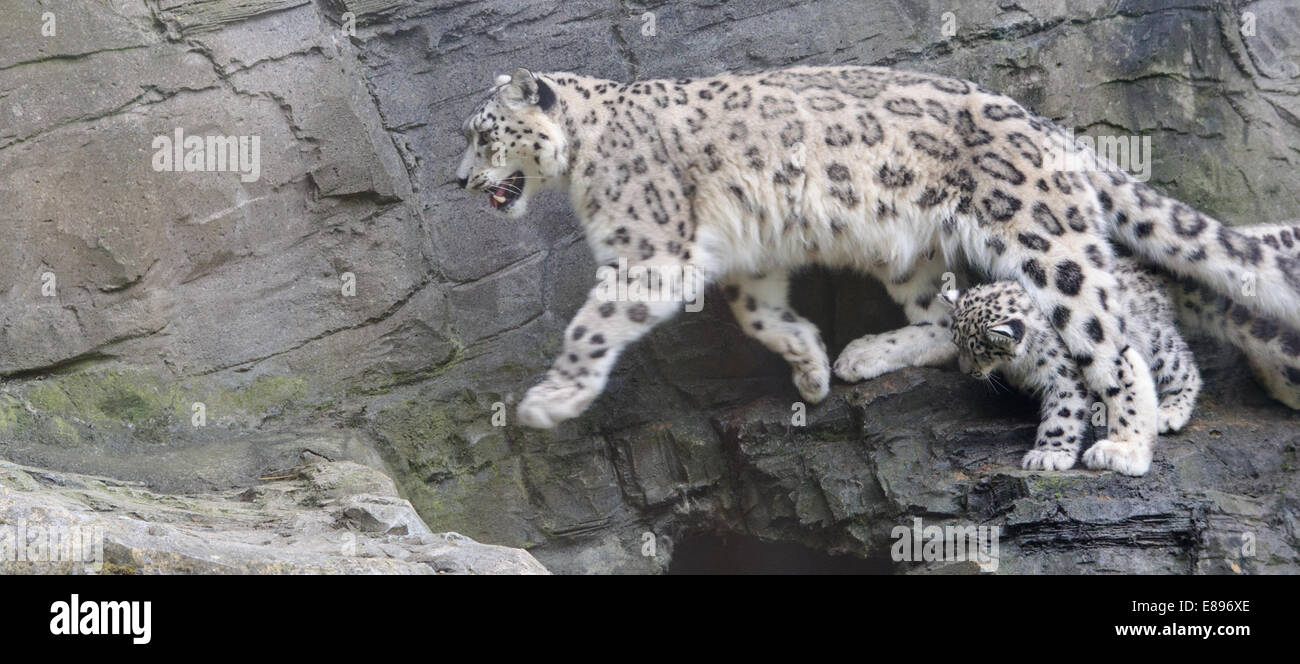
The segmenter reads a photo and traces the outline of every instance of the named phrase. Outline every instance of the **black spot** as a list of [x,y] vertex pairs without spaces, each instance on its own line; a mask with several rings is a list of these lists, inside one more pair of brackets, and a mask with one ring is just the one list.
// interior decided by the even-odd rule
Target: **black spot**
[[807,99],[809,106],[814,110],[822,112],[832,112],[840,110],[844,108],[845,104],[837,98],[830,96],[814,96]]
[[598,312],[603,318],[607,318],[611,316],[615,313],[617,306],[612,302],[605,302],[598,307]]
[[845,181],[849,179],[851,174],[849,169],[845,165],[838,163],[832,163],[827,168],[827,175],[830,180],[837,182]]
[[1108,264],[1108,259],[1099,246],[1095,244],[1090,244],[1085,247],[1085,253],[1090,263],[1095,267],[1099,269],[1106,269]]
[[923,115],[922,108],[912,99],[894,98],[887,101],[885,105],[886,109],[895,114],[910,117],[919,117]]
[[1053,309],[1052,320],[1053,324],[1056,329],[1063,329],[1068,323],[1072,314],[1071,309],[1062,305],[1058,305]]
[[1022,205],[1020,200],[1011,196],[995,188],[989,197],[984,198],[982,202],[985,210],[995,221],[1006,221],[1012,218]]
[[948,191],[933,187],[927,187],[915,202],[919,206],[925,208],[933,207],[947,199]]
[[1225,226],[1220,226],[1218,238],[1221,245],[1229,255],[1243,262],[1247,262],[1252,265],[1257,265],[1262,257],[1261,242],[1256,238],[1246,236]]
[[911,170],[904,167],[893,168],[888,165],[882,165],[877,174],[876,179],[884,186],[894,188],[899,188],[908,186],[913,182],[915,175]]
[[957,158],[959,154],[958,148],[950,142],[927,132],[919,131],[910,131],[909,136],[909,141],[914,148],[942,161],[951,161]]
[[1072,206],[1067,209],[1066,216],[1066,222],[1069,227],[1076,232],[1084,232],[1088,230],[1087,222],[1077,206]]
[[[760,101],[759,107],[760,115],[765,119],[772,119],[783,116],[794,114],[797,110],[794,102],[788,99],[778,99],[769,95],[763,97]],[[734,110],[727,107],[726,101],[723,106],[728,110]]]
[[[1030,162],[1036,168],[1041,168],[1043,164],[1043,159],[1041,151],[1028,136],[1018,132],[1011,132],[1006,137],[1007,141],[1015,148],[1019,151],[1020,155]],[[1058,176],[1063,175],[1058,172]]]
[[1056,267],[1056,286],[1062,293],[1073,296],[1078,295],[1084,279],[1081,268],[1078,263],[1067,259],[1059,262]]
[[1040,252],[1044,252],[1050,249],[1050,243],[1043,237],[1031,232],[1023,232],[1018,235],[1018,239],[1021,244],[1029,249]]
[[1063,235],[1065,230],[1059,221],[1046,204],[1040,201],[1034,204],[1032,211],[1033,220],[1042,228],[1051,235],[1058,236]]
[[974,124],[972,116],[970,112],[966,110],[962,110],[957,113],[956,131],[967,147],[974,147],[984,145],[992,141],[994,137],[988,132],[979,128]]
[[644,323],[649,316],[649,311],[648,307],[645,303],[639,302],[631,305],[627,310],[627,316],[632,322],[639,323]]
[[926,113],[942,124],[947,124],[949,120],[949,113],[946,107],[940,103],[932,99],[928,99],[924,102]]
[[1053,174],[1053,183],[1060,192],[1067,195],[1071,193],[1072,189],[1067,174],[1059,171]]
[[977,167],[996,178],[1018,186],[1026,180],[1024,174],[1008,161],[1000,156],[992,152],[986,152],[976,157],[974,161]]
[[1090,338],[1095,342],[1100,343],[1104,340],[1104,333],[1100,321],[1095,317],[1091,317],[1085,325],[1085,330]]
[[986,104],[983,110],[984,116],[991,120],[998,121],[1014,118],[1021,118],[1025,117],[1025,111],[1012,102],[1004,106],[996,104]]
[[1194,238],[1200,235],[1208,226],[1208,220],[1201,214],[1181,204],[1175,204],[1172,209],[1170,215],[1171,224],[1176,234],[1182,237]]
[[805,126],[803,122],[799,120],[795,120],[786,122],[780,134],[780,139],[783,147],[792,147],[803,140],[805,131]]
[[1300,335],[1293,331],[1287,331],[1282,335],[1281,340],[1282,350],[1288,355],[1293,357],[1300,356]]
[[1280,327],[1276,321],[1270,318],[1262,317],[1256,319],[1250,331],[1251,335],[1260,340],[1266,342],[1276,337],[1280,331]]
[[1047,277],[1046,273],[1040,264],[1035,259],[1028,259],[1022,265],[1022,271],[1037,287],[1042,288],[1047,285]]
[[580,340],[585,334],[587,330],[586,326],[578,325],[573,329],[572,334],[572,339],[575,341]]
[[871,112],[865,112],[855,116],[863,132],[860,136],[863,143],[868,146],[873,146],[883,140],[883,129],[880,123]]
[[833,147],[841,147],[849,145],[853,142],[853,135],[841,125],[837,123],[827,126],[824,139],[826,144]]
[[1252,313],[1245,307],[1239,304],[1232,307],[1229,316],[1233,323],[1239,326],[1244,324],[1250,320]]
[[856,194],[851,186],[846,185],[842,186],[833,186],[829,188],[829,194],[838,200],[846,206],[850,208],[854,208],[860,203],[860,199]]

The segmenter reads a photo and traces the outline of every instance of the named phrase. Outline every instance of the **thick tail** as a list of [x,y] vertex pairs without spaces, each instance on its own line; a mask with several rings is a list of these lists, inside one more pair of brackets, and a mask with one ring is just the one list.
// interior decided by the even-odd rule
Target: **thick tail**
[[1293,329],[1300,329],[1300,251],[1293,247],[1297,240],[1294,230],[1288,235],[1293,246],[1288,247],[1281,235],[1281,226],[1272,226],[1256,235],[1243,233],[1158,192],[1121,171],[1090,173],[1110,226],[1111,237],[1144,259],[1180,276],[1193,279],[1251,311],[1273,318]]
[[1293,258],[1300,259],[1300,220],[1291,220],[1284,222],[1234,227],[1235,230],[1246,236],[1255,238],[1276,250]]
[[[1300,410],[1300,330],[1281,323],[1276,319],[1258,314],[1230,299],[1192,281],[1185,279],[1170,287],[1170,295],[1174,302],[1181,328],[1186,332],[1195,331],[1236,347],[1244,353],[1256,377],[1272,397],[1294,409]],[[1244,234],[1261,227],[1240,228]]]

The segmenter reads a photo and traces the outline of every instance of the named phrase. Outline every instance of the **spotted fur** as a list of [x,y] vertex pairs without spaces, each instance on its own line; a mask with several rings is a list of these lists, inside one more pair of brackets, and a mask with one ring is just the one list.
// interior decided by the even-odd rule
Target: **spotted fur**
[[[1025,456],[1021,466],[1035,470],[1063,470],[1074,466],[1080,448],[1090,433],[1094,404],[1101,401],[1085,386],[1080,367],[1057,332],[1068,312],[1058,308],[1050,318],[1039,311],[1023,287],[1017,282],[1007,281],[977,286],[963,293],[948,291],[940,296],[953,310],[953,337],[961,370],[976,378],[991,379],[995,372],[1012,384],[1041,399],[1041,418],[1035,445]],[[1179,430],[1190,418],[1202,383],[1196,362],[1174,323],[1172,281],[1127,259],[1116,259],[1114,268],[1119,288],[1110,304],[1123,314],[1125,343],[1139,354],[1150,369],[1146,375],[1120,375],[1127,386],[1153,382],[1159,398],[1158,410],[1148,415],[1142,408],[1157,408],[1155,401],[1125,401],[1118,419],[1121,426],[1155,418],[1159,433]],[[1134,475],[1146,474],[1151,462],[1151,446],[1134,449],[1101,439],[1083,457],[1092,468],[1109,468]]]
[[[622,258],[640,265],[688,266],[736,294],[746,331],[790,360],[802,397],[815,403],[826,395],[831,368],[814,329],[787,304],[783,275],[810,262],[876,274],[908,312],[909,328],[852,342],[835,362],[834,373],[847,380],[862,380],[910,363],[939,363],[954,356],[939,331],[949,320],[934,299],[942,272],[968,263],[997,279],[1017,280],[1043,315],[1065,309],[1058,333],[1089,385],[1108,406],[1111,442],[1137,450],[1150,446],[1155,420],[1124,426],[1116,419],[1128,403],[1155,397],[1153,388],[1123,378],[1149,374],[1145,362],[1124,343],[1121,314],[1111,305],[1117,289],[1109,237],[1162,267],[1228,293],[1247,275],[1257,282],[1260,296],[1242,304],[1300,327],[1300,270],[1297,259],[1161,195],[1121,171],[1099,173],[1052,170],[1087,149],[1059,128],[1007,98],[963,80],[873,67],[802,67],[760,73],[625,84],[567,73],[535,76],[524,69],[504,78],[465,124],[468,146],[457,174],[464,188],[489,194],[499,209],[518,217],[534,191],[549,186],[566,190],[600,264]],[[544,380],[525,395],[518,412],[521,423],[545,428],[577,415],[602,391],[615,359],[626,346],[682,308],[671,303],[605,302],[594,292],[566,330],[563,352]]]

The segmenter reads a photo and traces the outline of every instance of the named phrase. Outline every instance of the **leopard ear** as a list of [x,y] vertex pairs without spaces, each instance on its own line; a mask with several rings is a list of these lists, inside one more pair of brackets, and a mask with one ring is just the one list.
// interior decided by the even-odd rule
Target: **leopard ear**
[[532,73],[524,68],[518,68],[510,75],[508,83],[502,89],[503,98],[511,108],[515,108],[538,103],[538,91],[537,82]]
[[549,109],[555,103],[555,93],[543,80],[537,77],[526,68],[518,68],[508,77],[502,76],[498,77],[498,85],[506,85],[503,89],[504,97],[511,106],[538,105],[544,111]]
[[1023,340],[1025,329],[1024,323],[1018,319],[1010,319],[988,328],[987,339],[992,343],[1005,346],[1010,346],[1018,343]]
[[953,289],[941,291],[938,296],[941,301],[950,309],[956,310],[957,304],[961,295],[960,291]]

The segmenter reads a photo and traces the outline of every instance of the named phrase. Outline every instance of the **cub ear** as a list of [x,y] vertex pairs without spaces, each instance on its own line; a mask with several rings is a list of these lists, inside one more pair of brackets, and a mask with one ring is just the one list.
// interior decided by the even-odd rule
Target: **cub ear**
[[1025,327],[1023,322],[1018,319],[1010,319],[989,328],[987,336],[990,342],[1006,346],[1014,345],[1022,341],[1025,333]]
[[961,295],[960,291],[953,289],[949,290],[941,291],[938,297],[949,309],[957,309],[957,303]]

